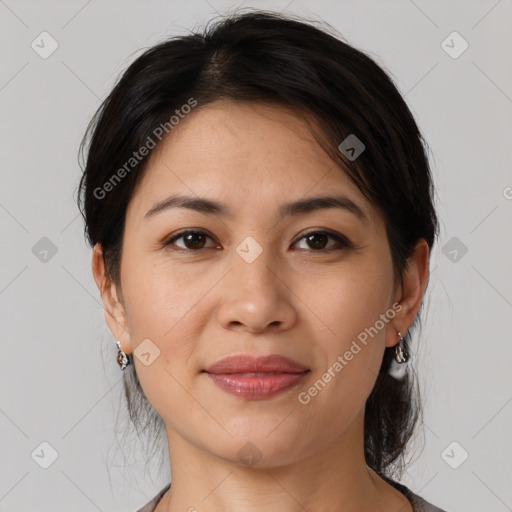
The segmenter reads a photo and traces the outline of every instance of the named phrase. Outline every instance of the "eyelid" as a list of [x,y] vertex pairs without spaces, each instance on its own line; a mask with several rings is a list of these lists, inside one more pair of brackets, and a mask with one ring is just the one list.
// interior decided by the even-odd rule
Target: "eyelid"
[[[306,237],[312,234],[323,234],[331,237],[347,248],[353,248],[354,244],[345,236],[340,233],[335,232],[325,228],[313,228],[306,233],[302,233],[292,245],[294,245]],[[317,253],[327,252],[331,250],[336,250],[336,248],[330,248],[332,249],[318,250],[316,251],[312,249],[309,251],[314,253],[319,252]]]
[[[173,244],[177,240],[189,234],[201,234],[206,236],[213,241],[215,241],[214,237],[209,232],[202,228],[187,228],[171,235],[165,238],[162,242],[164,248],[169,246]],[[174,249],[189,252],[199,252],[205,249],[193,250],[189,249],[185,249],[181,247],[177,247]],[[210,250],[210,247],[206,248]]]

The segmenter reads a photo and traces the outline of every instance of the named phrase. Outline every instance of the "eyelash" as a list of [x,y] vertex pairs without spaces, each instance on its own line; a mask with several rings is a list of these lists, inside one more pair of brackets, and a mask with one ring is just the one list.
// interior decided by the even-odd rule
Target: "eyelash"
[[[327,230],[320,229],[318,230],[313,230],[307,233],[306,233],[293,244],[294,245],[311,235],[317,234],[329,236],[342,246],[338,248],[334,247],[327,249],[318,249],[320,250],[311,249],[308,251],[315,253],[327,253],[335,250],[339,250],[344,248],[349,249],[354,248],[354,246],[346,237]],[[169,248],[176,241],[183,238],[185,236],[191,234],[197,234],[204,235],[213,240],[213,238],[204,231],[196,230],[184,230],[174,235],[163,242],[163,246]],[[211,249],[211,247],[201,248],[196,250],[187,248],[178,247],[171,250],[175,250],[189,252],[200,252],[204,250]]]

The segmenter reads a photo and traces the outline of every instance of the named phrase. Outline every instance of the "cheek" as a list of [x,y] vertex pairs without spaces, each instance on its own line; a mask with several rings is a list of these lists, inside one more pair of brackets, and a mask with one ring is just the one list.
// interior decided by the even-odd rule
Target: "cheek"
[[207,266],[201,271],[199,265],[174,264],[164,257],[152,257],[142,252],[130,252],[126,249],[126,259],[123,263],[122,276],[130,334],[135,351],[142,340],[148,338],[159,348],[160,354],[149,366],[145,366],[138,358],[134,357],[136,372],[145,396],[167,425],[180,432],[181,437],[192,439],[195,444],[205,442],[197,425],[203,425],[203,429],[216,431],[216,425],[209,423],[211,419],[197,401],[192,399],[190,390],[196,380],[198,369],[194,364],[201,333],[211,316],[205,307],[208,292],[223,275]]
[[392,288],[392,269],[376,259],[363,261],[350,267],[327,279],[317,282],[315,287],[311,286],[309,292],[312,299],[308,304],[321,321],[323,335],[316,338],[320,356],[316,370],[316,377],[320,379],[316,387],[318,411],[322,415],[322,407],[328,408],[333,405],[349,415],[354,414],[362,407],[374,384],[380,368],[385,347],[386,330],[390,328],[390,320],[394,317],[388,311]]
[[[134,352],[134,360],[139,379],[147,397],[158,412],[165,411],[168,406],[161,401],[175,396],[186,403],[186,396],[182,396],[183,390],[179,383],[188,386],[193,369],[188,366],[188,361],[196,346],[203,320],[197,316],[202,311],[197,306],[205,291],[204,281],[192,279],[173,269],[156,266],[132,254],[124,261],[123,288],[126,304],[127,321]],[[146,366],[137,357],[147,346],[152,362]],[[157,354],[153,360],[152,353]]]
[[[329,327],[330,339],[337,339],[336,349],[342,349],[361,334],[371,329],[374,340],[383,340],[388,323],[382,323],[379,319],[386,314],[392,295],[392,272],[391,265],[383,264],[374,258],[368,257],[360,260],[351,265],[341,269],[336,275],[328,276],[309,285],[308,296],[314,297],[311,303],[311,307],[325,325]],[[372,328],[377,325],[378,335]],[[328,346],[333,346],[331,341]]]
[[133,342],[136,346],[144,338],[159,340],[165,339],[172,343],[172,330],[181,330],[183,321],[190,322],[190,313],[207,289],[204,279],[200,276],[192,275],[176,266],[172,266],[164,260],[154,262],[145,254],[131,253],[127,250],[128,255],[123,265],[123,290],[125,290],[128,321]]

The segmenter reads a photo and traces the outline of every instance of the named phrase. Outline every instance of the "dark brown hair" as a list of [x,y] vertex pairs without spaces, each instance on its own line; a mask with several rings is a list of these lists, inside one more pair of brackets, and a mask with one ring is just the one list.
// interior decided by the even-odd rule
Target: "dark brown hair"
[[[101,243],[109,277],[120,287],[120,260],[126,209],[145,168],[143,157],[128,170],[126,164],[137,150],[155,138],[155,127],[169,125],[169,118],[192,98],[200,107],[221,99],[245,102],[263,102],[288,108],[313,122],[311,128],[319,143],[381,213],[385,221],[395,277],[400,282],[416,243],[422,237],[431,249],[438,232],[438,223],[433,203],[434,191],[424,140],[409,109],[388,74],[368,56],[345,42],[326,24],[320,29],[311,22],[263,11],[252,11],[227,16],[206,27],[203,31],[169,39],[147,50],[130,65],[93,117],[82,142],[81,155],[88,146],[84,171],[79,186],[79,206],[85,221],[85,233],[91,246]],[[387,347],[376,383],[366,403],[364,433],[366,463],[386,479],[403,468],[405,450],[421,411],[414,374],[410,369],[401,380],[388,374],[395,349]],[[129,413],[136,426],[144,415],[143,430],[151,425],[158,431],[163,421],[147,402],[132,364],[125,370],[124,381]],[[339,149],[339,144],[352,133],[365,144],[365,151],[352,161]],[[419,323],[419,313],[407,334],[408,339]],[[111,182],[115,173],[123,179]],[[105,193],[106,182],[111,184]]]

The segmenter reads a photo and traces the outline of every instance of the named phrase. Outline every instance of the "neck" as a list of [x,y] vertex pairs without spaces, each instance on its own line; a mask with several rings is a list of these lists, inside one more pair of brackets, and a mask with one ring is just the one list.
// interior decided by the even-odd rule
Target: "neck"
[[364,460],[363,441],[363,415],[361,411],[350,427],[342,436],[322,445],[322,449],[311,448],[311,453],[283,464],[257,464],[251,467],[243,466],[240,462],[221,458],[188,442],[174,430],[167,429],[172,475],[172,485],[157,507],[156,512],[170,512],[185,511],[212,512],[220,510],[228,512],[260,512],[263,506],[266,512],[296,512],[306,510],[310,512],[341,511],[345,512],[398,510],[409,512],[412,508],[404,496],[390,486],[367,467]]

